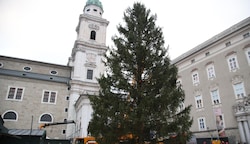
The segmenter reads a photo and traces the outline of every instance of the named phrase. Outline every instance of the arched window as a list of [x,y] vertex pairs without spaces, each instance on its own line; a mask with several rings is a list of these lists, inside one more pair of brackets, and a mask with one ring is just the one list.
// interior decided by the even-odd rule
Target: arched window
[[96,32],[92,30],[91,32],[90,39],[95,40],[96,38]]
[[49,114],[43,114],[42,116],[41,114],[40,121],[41,122],[52,122],[52,116]]
[[10,111],[6,112],[3,116],[3,119],[6,120],[16,121],[17,120],[17,116],[16,112],[12,111]]

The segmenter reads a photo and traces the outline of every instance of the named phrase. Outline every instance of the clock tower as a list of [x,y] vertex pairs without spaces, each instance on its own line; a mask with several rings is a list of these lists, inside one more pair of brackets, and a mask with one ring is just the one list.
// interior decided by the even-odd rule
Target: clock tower
[[98,95],[99,89],[98,81],[97,80],[104,71],[105,69],[104,65],[102,62],[105,53],[107,49],[106,44],[106,30],[109,23],[106,19],[102,18],[103,10],[102,3],[98,0],[88,0],[85,5],[83,12],[79,17],[79,21],[77,27],[76,26],[77,37],[73,47],[71,56],[69,59],[68,66],[72,67],[70,86],[69,106],[68,111],[68,120],[74,120],[76,125],[70,124],[67,125],[66,136],[68,138],[79,137],[83,137],[88,135],[87,131],[89,120],[90,122],[92,111],[93,111],[89,100],[88,95]]

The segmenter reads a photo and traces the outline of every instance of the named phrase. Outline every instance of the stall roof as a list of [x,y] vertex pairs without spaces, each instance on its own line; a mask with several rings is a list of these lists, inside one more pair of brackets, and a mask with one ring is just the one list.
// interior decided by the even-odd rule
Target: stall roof
[[28,135],[35,136],[43,136],[47,133],[46,132],[45,130],[35,129],[32,130],[28,129],[9,129],[8,134],[20,136]]

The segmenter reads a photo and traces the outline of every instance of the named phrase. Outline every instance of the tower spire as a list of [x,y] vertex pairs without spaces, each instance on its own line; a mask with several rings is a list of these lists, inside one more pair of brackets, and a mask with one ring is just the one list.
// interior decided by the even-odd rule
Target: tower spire
[[103,12],[103,7],[101,2],[98,0],[88,0],[86,3],[85,7],[83,8],[86,9],[84,8],[90,5],[94,5],[99,7],[99,9],[100,7]]
[[102,3],[98,0],[87,0],[86,5],[84,7],[83,12],[86,14],[88,14],[93,16],[102,17],[103,11],[104,13]]

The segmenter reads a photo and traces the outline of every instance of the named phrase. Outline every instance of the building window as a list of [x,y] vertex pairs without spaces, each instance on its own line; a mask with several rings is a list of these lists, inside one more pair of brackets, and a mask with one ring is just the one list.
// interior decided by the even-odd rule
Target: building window
[[96,38],[96,32],[95,31],[91,31],[90,39],[95,40]]
[[66,96],[66,100],[69,100],[69,96]]
[[31,71],[31,67],[26,66],[22,69],[25,71]]
[[230,46],[231,44],[230,40],[229,42],[227,42],[225,43],[226,47]]
[[93,78],[93,70],[87,70],[87,79],[92,80]]
[[198,84],[199,82],[199,76],[197,71],[194,71],[192,74],[192,78],[193,84]]
[[250,64],[250,48],[247,48],[245,51],[245,52],[249,66]]
[[66,130],[64,130],[63,129],[62,134],[66,134]]
[[181,87],[182,83],[182,82],[181,78],[178,78],[176,82],[176,86],[179,87]]
[[214,90],[212,91],[211,92],[211,96],[213,105],[216,105],[221,103],[220,100],[220,98],[218,90]]
[[2,68],[3,67],[3,63],[0,62],[0,68]]
[[57,92],[53,91],[50,91],[44,90],[42,99],[42,103],[48,103],[55,104],[56,102],[56,98]]
[[65,112],[68,112],[68,108],[65,108]]
[[205,56],[209,56],[210,54],[210,52],[206,52],[205,55]]
[[199,130],[201,131],[206,130],[206,126],[205,119],[204,117],[200,117],[199,119],[198,117],[198,122]]
[[10,100],[17,100],[21,101],[23,96],[24,90],[24,88],[16,87],[9,87],[8,94],[7,95],[7,99]]
[[9,121],[17,121],[17,116],[16,112],[12,111],[9,111],[3,114],[3,119]]
[[195,61],[195,59],[193,59],[192,58],[191,63],[194,63]]
[[249,32],[244,34],[243,33],[243,37],[244,39],[250,36]]
[[178,109],[177,107],[177,113],[179,113],[185,109],[185,105],[184,102],[181,102],[179,105]]
[[201,107],[202,109],[203,105],[202,97],[203,96],[199,95],[195,97],[196,104],[196,108],[200,109]]
[[236,56],[232,56],[228,58],[228,63],[229,69],[230,71],[234,71],[238,69],[239,68],[238,65]]
[[212,79],[215,78],[215,72],[214,65],[208,65],[207,67],[207,71],[208,79]]
[[233,85],[234,89],[234,94],[235,92],[236,99],[238,99],[242,98],[246,96],[243,82],[241,82]]
[[42,116],[41,114],[40,121],[40,122],[44,123],[49,122],[53,122],[53,120],[51,114],[43,114]]
[[57,71],[53,70],[49,72],[51,73],[49,74],[53,75],[57,75],[59,73]]

